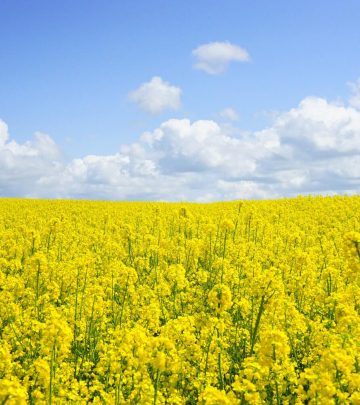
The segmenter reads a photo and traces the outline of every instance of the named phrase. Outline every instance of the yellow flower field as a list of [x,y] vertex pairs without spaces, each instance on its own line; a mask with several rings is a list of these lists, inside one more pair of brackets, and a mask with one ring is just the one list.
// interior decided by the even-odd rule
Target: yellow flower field
[[0,404],[206,404],[360,404],[360,197],[302,197],[272,201],[249,201],[207,204],[169,203],[126,203],[1,199],[0,204]]

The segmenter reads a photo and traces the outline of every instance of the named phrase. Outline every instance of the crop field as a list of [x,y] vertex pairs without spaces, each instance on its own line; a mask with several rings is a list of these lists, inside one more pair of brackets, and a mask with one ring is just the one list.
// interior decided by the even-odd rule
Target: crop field
[[0,200],[0,404],[210,404],[360,404],[360,196],[348,197],[302,197],[272,201],[250,201],[204,204],[178,203],[130,203],[5,199]]

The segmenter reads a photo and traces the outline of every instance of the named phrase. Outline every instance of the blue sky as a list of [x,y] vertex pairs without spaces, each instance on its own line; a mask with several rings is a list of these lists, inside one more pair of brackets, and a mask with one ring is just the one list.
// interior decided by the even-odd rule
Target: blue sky
[[[293,167],[286,163],[288,177],[295,171],[303,180],[302,187],[268,186],[279,181],[272,178],[261,184],[265,171],[281,172],[278,156],[291,160],[283,150],[295,147],[299,140],[288,145],[300,123],[280,130],[281,122],[297,107],[305,120],[318,121],[332,134],[317,131],[324,140],[334,135],[333,149],[338,150],[340,129],[329,121],[333,104],[346,106],[346,116],[338,118],[342,122],[352,119],[351,132],[354,144],[341,153],[348,155],[351,148],[356,168],[358,160],[357,144],[359,139],[356,101],[349,106],[349,98],[357,98],[357,80],[360,75],[360,4],[357,0],[335,1],[164,1],[78,1],[0,0],[0,50],[0,118],[7,127],[6,143],[16,142],[17,148],[10,147],[1,155],[4,174],[0,188],[0,195],[90,198],[139,199],[229,199],[249,196],[257,198],[308,193],[359,192],[357,178],[339,184],[329,183],[325,189],[319,188],[319,166],[308,174],[304,159]],[[262,171],[240,170],[230,176],[224,163],[205,162],[199,152],[209,146],[224,158],[245,161],[246,156],[228,154],[217,140],[223,136],[226,145],[235,140],[250,143],[260,132],[276,128],[282,149],[269,155],[253,156],[253,166],[262,167]],[[161,148],[158,140],[144,146],[141,136],[147,132],[152,133],[171,119],[192,124],[197,122],[216,123],[220,129],[214,144],[210,141],[196,149],[196,133],[186,147],[163,134]],[[217,75],[193,67],[197,60],[194,50],[204,44],[228,44],[248,52],[249,61],[231,60]],[[131,95],[154,77],[159,77],[164,85],[179,91],[177,107],[166,106],[154,114],[143,108]],[[61,189],[49,185],[51,181],[40,175],[41,170],[52,172],[55,166],[63,172],[70,171],[79,158],[86,167],[80,184],[69,174]],[[298,105],[311,96],[316,100],[326,100],[329,115],[314,120],[306,108]],[[38,169],[31,178],[22,177],[14,170],[20,151],[38,157],[28,165]],[[153,165],[152,181],[141,180],[154,186],[142,194],[131,189],[131,184],[142,184],[134,166]],[[115,182],[103,173],[104,161],[87,162],[86,156],[104,156],[106,161],[118,155],[128,163],[126,168],[115,157],[107,170],[128,178],[125,186],[121,179]],[[233,192],[208,190],[201,181],[204,171],[211,181],[230,182]],[[170,184],[176,179],[183,188],[175,197],[168,185],[159,193],[153,190],[157,185]],[[308,149],[316,154],[319,147],[329,159],[334,152],[324,148],[323,141],[311,141]],[[43,162],[49,160],[38,151],[51,141],[53,150],[49,151],[51,169]],[[240,117],[236,122],[220,112],[229,108]],[[143,151],[138,155],[128,151],[140,144]],[[40,140],[32,135],[38,132],[47,135]],[[177,169],[167,166],[169,161],[177,161]],[[34,149],[24,152],[24,145]]]

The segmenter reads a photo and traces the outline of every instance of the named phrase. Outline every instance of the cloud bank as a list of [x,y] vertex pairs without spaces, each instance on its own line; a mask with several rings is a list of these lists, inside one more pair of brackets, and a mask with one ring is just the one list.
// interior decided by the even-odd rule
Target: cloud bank
[[64,160],[58,147],[49,135],[36,133],[32,140],[20,144],[10,137],[6,123],[0,120],[0,196],[11,196],[135,200],[156,200],[175,201],[179,200],[208,201],[259,198],[274,198],[307,194],[360,193],[360,109],[351,97],[346,104],[334,103],[320,97],[307,97],[291,110],[277,114],[269,127],[253,132],[243,132],[237,127],[210,120],[169,119],[153,130],[143,133],[135,143],[123,146],[113,155],[90,155],[68,161]]

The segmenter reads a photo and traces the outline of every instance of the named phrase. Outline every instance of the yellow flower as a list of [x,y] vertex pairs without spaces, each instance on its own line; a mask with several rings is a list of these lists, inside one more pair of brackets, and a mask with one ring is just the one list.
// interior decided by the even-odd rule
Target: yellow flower
[[216,284],[213,288],[208,295],[208,303],[211,308],[218,314],[222,313],[230,308],[232,304],[231,297],[231,293],[230,289],[227,285],[223,284]]
[[0,402],[5,404],[14,405],[26,405],[28,397],[26,390],[22,385],[17,379],[13,378],[14,379],[0,379]]
[[208,386],[201,394],[199,398],[199,402],[200,404],[209,405],[231,405],[232,403],[224,391],[211,386]]

